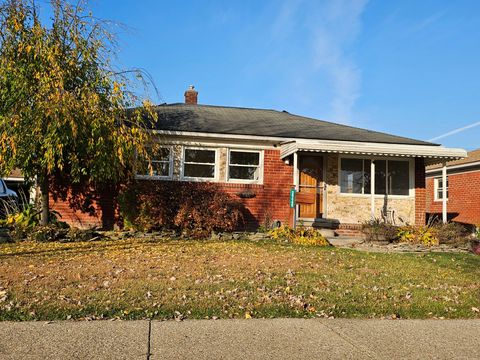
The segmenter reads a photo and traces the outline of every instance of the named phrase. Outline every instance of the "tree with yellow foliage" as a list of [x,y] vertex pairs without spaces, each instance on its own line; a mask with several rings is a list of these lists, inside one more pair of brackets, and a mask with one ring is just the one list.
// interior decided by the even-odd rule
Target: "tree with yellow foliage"
[[0,175],[6,176],[12,169],[20,168],[28,182],[37,181],[41,191],[41,224],[48,223],[50,181],[56,174],[67,174],[73,184],[86,181],[92,184],[119,182],[132,171],[131,165],[137,153],[148,158],[147,147],[151,140],[146,119],[155,119],[151,106],[129,90],[133,80],[143,76],[139,71],[115,71],[111,60],[116,47],[114,39],[106,23],[95,18],[86,9],[86,0],[80,0],[75,6],[64,0],[52,0],[49,5],[53,14],[50,25],[41,21],[40,8],[34,0],[6,0],[0,3]]

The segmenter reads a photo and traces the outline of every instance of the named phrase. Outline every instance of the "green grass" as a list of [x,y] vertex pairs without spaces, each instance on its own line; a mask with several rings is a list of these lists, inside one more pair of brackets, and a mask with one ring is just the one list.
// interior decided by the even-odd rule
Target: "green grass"
[[352,250],[293,245],[270,242],[258,243],[246,242],[158,241],[143,239],[66,244],[56,243],[24,243],[0,245],[0,320],[43,320],[93,318],[121,318],[125,319],[158,318],[170,319],[179,314],[187,318],[299,317],[326,317],[373,318],[389,317],[410,318],[480,318],[480,257],[469,254],[447,254],[443,253],[409,254],[369,253]]

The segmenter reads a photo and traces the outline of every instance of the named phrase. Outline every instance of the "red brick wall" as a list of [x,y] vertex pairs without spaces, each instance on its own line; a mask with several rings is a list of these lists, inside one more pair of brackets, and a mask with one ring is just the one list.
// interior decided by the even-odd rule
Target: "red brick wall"
[[[249,184],[237,184],[225,183],[220,186],[228,193],[234,196],[242,201],[246,208],[253,216],[258,224],[264,223],[266,215],[272,220],[279,220],[292,226],[293,212],[289,206],[289,192],[293,185],[293,166],[285,164],[280,158],[280,150],[265,150],[264,157],[264,181],[263,185]],[[238,197],[238,194],[245,191],[250,191],[255,193],[255,197],[247,199]]]
[[[60,220],[68,223],[69,225],[80,228],[112,228],[115,220],[115,209],[116,205],[115,198],[115,190],[89,191],[83,191],[75,186],[69,188],[60,193],[56,193],[56,196],[52,195],[55,191],[55,186],[53,186],[52,193],[50,197],[50,205],[51,209],[57,212],[61,215]],[[68,187],[62,186],[65,190]]]
[[[272,220],[279,220],[290,225],[292,221],[293,213],[289,206],[289,192],[293,184],[293,167],[284,163],[280,158],[280,150],[265,150],[264,155],[264,180],[262,185],[254,184],[244,184],[224,183],[216,184],[224,191],[230,194],[236,199],[240,200],[245,206],[249,214],[247,221],[251,228],[263,224],[267,215]],[[91,201],[91,208],[95,210],[95,214],[83,212],[77,209],[72,209],[67,199],[63,200],[57,199],[57,201],[51,200],[51,207],[62,215],[62,220],[74,226],[82,228],[95,227],[109,227],[113,224],[114,218],[113,208],[114,199],[113,192]],[[245,192],[254,193],[255,196],[251,198],[241,198],[240,194]]]
[[[454,174],[448,174],[449,191],[449,195],[447,203],[447,207],[448,217],[455,221],[463,223],[476,225],[480,224],[480,171],[469,172]],[[426,179],[427,185],[426,202],[427,206],[426,211],[430,214],[438,214],[441,219],[442,209],[442,201],[434,201],[434,178],[430,177]]]
[[426,200],[425,169],[425,164],[423,158],[416,158],[415,161],[415,225],[425,225],[426,221]]
[[101,214],[97,205],[96,207],[98,213],[92,214],[87,212],[83,212],[79,210],[72,209],[68,201],[64,200],[57,199],[56,201],[51,198],[50,205],[53,210],[57,212],[61,215],[60,220],[67,222],[71,226],[79,228],[90,228],[95,227],[99,228],[102,227],[102,221]]
[[[264,157],[264,184],[250,184],[216,183],[220,188],[242,202],[249,214],[246,220],[250,228],[263,224],[267,216],[271,220],[279,220],[291,226],[293,213],[289,206],[289,192],[293,184],[293,166],[285,164],[280,158],[280,150],[265,150]],[[72,209],[69,202],[65,200],[52,201],[52,208],[62,214],[62,220],[74,226],[83,228],[88,227],[112,227],[114,220],[114,193],[113,191],[89,201],[94,212],[83,212],[77,209]],[[425,224],[426,198],[424,160],[418,157],[415,161],[415,224],[420,225]],[[340,230],[349,235],[359,234],[358,224],[353,224],[351,228],[348,224],[341,224]],[[240,197],[241,193],[254,193],[255,197],[247,198]]]

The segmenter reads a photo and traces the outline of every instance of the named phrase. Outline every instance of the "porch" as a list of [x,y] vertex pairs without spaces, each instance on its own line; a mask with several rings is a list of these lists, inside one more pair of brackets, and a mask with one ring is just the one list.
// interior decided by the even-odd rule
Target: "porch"
[[[323,228],[335,228],[342,227],[358,228],[361,223],[373,219],[382,219],[387,222],[399,225],[408,223],[421,225],[425,224],[425,165],[439,162],[444,163],[452,159],[460,158],[466,155],[464,150],[429,146],[320,141],[292,141],[281,144],[281,159],[293,162],[293,182],[296,192],[296,202],[293,223]],[[445,215],[447,210],[445,200],[444,205]],[[443,171],[446,178],[446,166]]]

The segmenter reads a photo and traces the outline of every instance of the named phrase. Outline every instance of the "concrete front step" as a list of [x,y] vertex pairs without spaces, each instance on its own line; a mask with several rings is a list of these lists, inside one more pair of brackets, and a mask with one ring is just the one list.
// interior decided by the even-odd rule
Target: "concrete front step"
[[301,219],[297,220],[297,225],[302,225],[308,227],[320,228],[331,229],[337,229],[340,224],[338,220],[334,219],[317,218],[312,220],[308,219],[304,219],[306,220]]
[[356,224],[344,224],[343,227],[337,219],[319,218],[315,219],[301,219],[297,220],[297,226],[312,227],[321,231],[322,235],[326,237],[340,236],[345,237],[358,238],[363,239],[364,235],[361,230],[360,226]]
[[357,237],[335,236],[337,237],[327,237],[327,239],[330,243],[332,245],[335,247],[347,247],[349,248],[354,247],[363,243],[365,241],[361,238]]

